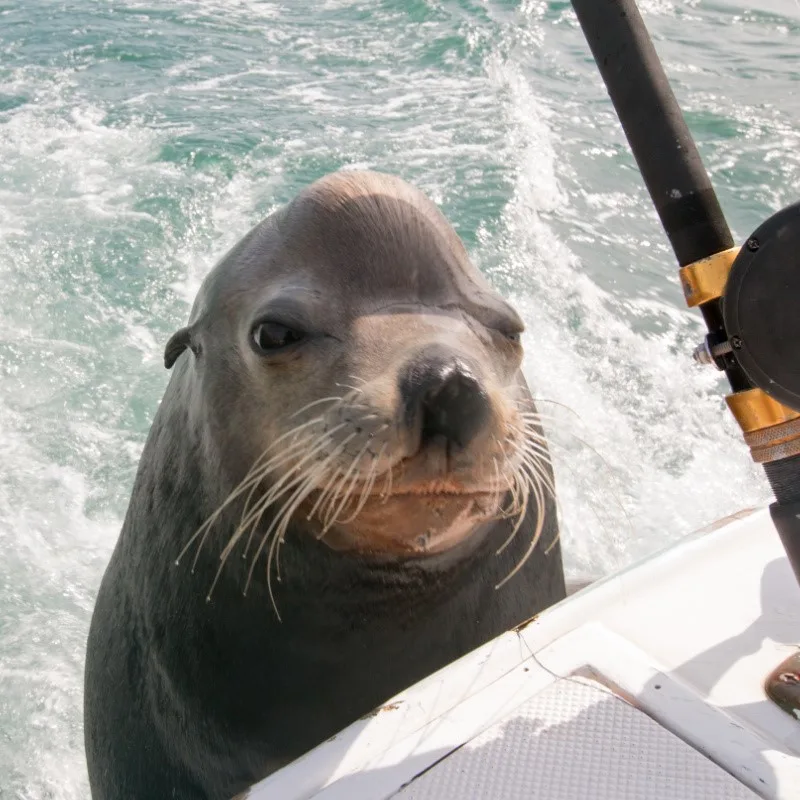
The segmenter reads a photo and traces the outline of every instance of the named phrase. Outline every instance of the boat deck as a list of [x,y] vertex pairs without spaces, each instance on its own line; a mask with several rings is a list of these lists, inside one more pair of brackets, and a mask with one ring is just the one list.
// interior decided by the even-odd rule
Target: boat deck
[[766,509],[742,514],[687,539],[644,562],[584,589],[515,631],[511,631],[405,691],[376,711],[249,790],[248,800],[377,800],[384,797],[411,800],[543,798],[549,800],[701,799],[800,798],[800,721],[776,706],[764,693],[767,676],[800,646],[800,591]]

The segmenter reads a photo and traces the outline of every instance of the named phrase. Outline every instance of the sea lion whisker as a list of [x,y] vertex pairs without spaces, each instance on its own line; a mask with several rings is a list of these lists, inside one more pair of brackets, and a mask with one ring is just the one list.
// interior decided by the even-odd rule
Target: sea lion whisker
[[513,455],[519,460],[523,459],[526,455],[537,458],[541,463],[552,468],[552,459],[549,451],[545,443],[536,441],[528,437],[521,435],[519,441],[512,441],[511,444]]
[[[611,466],[599,451],[588,442],[577,434],[572,431],[565,429],[558,429],[558,433],[562,433],[573,438],[577,442],[598,457],[602,461],[606,468],[610,470]],[[524,420],[526,430],[531,430],[531,421],[535,425],[538,420],[533,419],[531,415],[527,413],[519,414]],[[557,440],[553,440],[550,444],[561,447],[564,446]],[[541,434],[537,433],[540,438],[544,438]]]
[[[249,532],[242,555],[242,560],[246,561],[249,553],[251,544],[256,530],[262,519],[264,514],[271,503],[265,503],[262,507],[262,511],[253,520],[249,527]],[[293,487],[296,484],[292,484]]]
[[[318,440],[318,436],[306,435],[302,440],[293,444],[288,448],[284,458],[280,458],[272,459],[258,469],[257,476],[257,480],[252,481],[253,485],[244,506],[242,514],[247,514],[253,495],[260,484],[269,474],[288,461],[296,457],[297,453],[295,451],[304,449],[311,445]],[[294,468],[288,472],[294,471]]]
[[[554,480],[551,474],[544,471],[542,463],[538,462],[535,466],[536,476],[537,480],[542,482],[550,492],[553,499],[559,512],[561,511],[560,503],[555,489]],[[560,536],[560,529],[557,529],[555,536],[545,550],[545,555],[549,555],[553,547],[558,543]],[[594,508],[590,506],[593,513],[600,523],[605,530],[605,526]]]
[[[633,526],[632,521],[621,499],[613,488],[609,492],[610,496],[622,513],[625,518],[629,531],[633,532]],[[588,507],[600,526],[607,535],[614,536],[598,512],[594,502],[587,502]],[[574,477],[580,481],[581,476],[575,468],[570,464],[568,460],[563,460],[559,462],[559,468],[566,468]],[[558,535],[561,535],[559,530]]]
[[320,513],[319,517],[323,524],[323,536],[327,531],[330,525],[330,521],[334,506],[341,495],[342,489],[356,461],[352,461],[349,470],[337,470],[337,474],[341,473],[342,477],[334,485],[329,496],[320,508]]
[[540,424],[531,420],[523,418],[523,425],[522,432],[524,436],[540,443],[546,444],[548,440],[543,431]]
[[306,471],[302,469],[304,464],[315,457],[318,452],[329,444],[328,437],[322,437],[307,455],[273,485],[265,495],[261,497],[256,505],[241,521],[229,541],[228,548],[237,541],[244,533],[248,526],[252,524],[250,536],[243,555],[246,556],[253,533],[260,517],[269,506],[286,493],[290,491],[303,481]]
[[[544,470],[544,466],[535,459],[525,459],[521,465],[521,469],[533,483],[537,487],[541,490],[546,489],[554,496],[555,488],[553,482],[550,477]],[[542,497],[544,500],[544,493]]]
[[[512,479],[509,483],[507,490],[511,495],[511,502],[509,506],[501,508],[498,513],[501,518],[509,516],[508,509],[513,509],[515,506],[516,495],[515,488],[515,480]],[[492,455],[492,459],[494,470],[495,486],[499,488],[502,482],[498,461],[496,457]],[[499,446],[499,442],[496,437],[493,437],[496,444]],[[506,456],[506,461],[508,460]]]
[[510,495],[510,500],[508,504],[500,509],[498,513],[501,518],[509,518],[515,516],[519,511],[522,501],[519,486],[519,480],[515,470],[509,483],[508,491]]
[[[598,450],[583,439],[570,431],[564,431],[601,460],[609,472],[613,472],[611,466]],[[615,490],[611,489],[610,494],[614,502],[620,510],[625,518],[629,530],[633,529],[632,521],[621,499]],[[602,520],[591,502],[589,505],[594,515],[604,530],[608,530],[606,525]],[[579,477],[577,472],[566,459],[559,462],[560,466],[564,466],[577,477]],[[551,441],[547,444],[558,446],[563,446],[557,441]],[[547,459],[552,466],[552,458],[548,451]]]
[[495,481],[497,486],[501,485],[500,484],[500,472],[498,463],[497,458],[493,455],[492,459],[495,475]]
[[219,517],[227,506],[253,483],[258,484],[255,478],[250,479],[246,476],[228,496],[225,500],[194,533],[189,539],[178,555],[175,561],[175,565],[178,566],[181,560],[193,543],[199,536],[203,535],[203,539],[198,546],[198,553],[196,553],[192,568],[193,573],[199,553],[205,540],[207,534],[213,524]]
[[352,478],[347,490],[341,500],[335,511],[326,521],[325,529],[327,530],[333,523],[337,521],[338,515],[342,512],[351,496],[359,476],[357,466],[368,449],[371,444],[371,440],[367,439],[357,456],[353,460],[340,485],[342,487],[352,473]]
[[[273,450],[287,439],[314,425],[323,424],[326,420],[326,416],[323,414],[299,424],[283,433],[268,446],[254,463],[251,468],[251,472],[261,466],[264,458]],[[274,458],[284,455],[290,449],[294,449],[299,445],[296,441],[285,447],[281,448],[281,450]]]
[[520,438],[525,441],[547,449],[549,443],[546,437],[535,429],[527,426],[520,434]]
[[[309,495],[318,481],[318,470],[314,470],[308,476],[306,481],[298,487],[292,496],[285,501],[283,506],[276,516],[276,521],[280,520],[274,532],[267,556],[266,572],[268,593],[279,622],[281,619],[272,588],[271,574],[272,575],[271,565],[274,557],[276,564],[276,577],[279,583],[281,582],[280,565],[280,547],[285,540],[285,536],[288,529],[288,525],[296,510]],[[269,531],[264,537],[269,538]]]
[[[518,497],[516,489],[516,478],[514,474],[508,484],[507,491],[510,495],[510,499],[507,505],[501,507],[498,511],[498,518],[507,518],[513,515],[518,503]],[[501,479],[499,466],[496,457],[493,457],[494,470],[495,474],[495,486],[500,487],[501,483]]]
[[529,499],[529,493],[527,482],[521,482],[520,490],[522,500],[517,520],[511,532],[505,541],[496,551],[496,555],[501,555],[511,543],[515,537],[523,522],[526,516]]
[[[342,452],[349,442],[353,440],[358,434],[353,432],[339,443],[339,444],[332,452],[329,458],[326,462],[326,466],[338,455]],[[335,502],[341,487],[341,483],[331,495],[329,499],[325,501],[325,507],[328,511],[323,511],[323,507],[320,506],[321,517],[324,526],[332,505]],[[347,480],[347,474],[341,481]],[[314,503],[314,509],[316,509],[318,503]]]
[[[563,431],[566,435],[570,436],[593,453],[597,458],[601,460],[606,468],[610,471],[612,471],[611,465],[608,462],[597,449],[581,437],[570,431]],[[556,440],[551,443],[556,446],[564,446]]]
[[227,506],[231,503],[243,492],[250,486],[257,487],[260,480],[260,476],[255,476],[246,481],[244,479],[235,490],[231,492],[224,502],[215,511],[197,530],[189,539],[174,562],[177,567],[181,560],[193,543],[200,537],[192,564],[191,573],[194,574],[200,554],[214,524],[219,518]]
[[[285,525],[276,529],[275,537],[282,539],[290,518],[300,503],[295,504],[291,509],[289,515],[284,513],[292,502],[292,498],[302,496],[301,503],[319,483],[320,477],[324,476],[329,465],[336,457],[340,449],[344,448],[350,439],[346,439],[320,463],[309,467],[305,473],[305,482],[294,482],[295,493],[285,500],[283,505],[276,515],[276,519],[284,518]],[[271,598],[271,580],[270,563],[273,546],[271,543],[268,555],[267,575]],[[279,583],[280,581],[279,560],[277,564]],[[272,525],[264,536],[268,538]],[[251,538],[254,531],[254,527],[251,531]]]
[[[255,527],[266,509],[287,493],[293,491],[304,479],[304,471],[298,468],[284,476],[280,485],[276,484],[258,500],[254,507],[241,519],[229,542],[236,542],[251,525]],[[246,558],[247,546],[243,554]]]
[[513,490],[515,496],[513,504],[510,510],[509,516],[520,513],[524,501],[525,487],[525,481],[523,476],[518,469],[514,471]]
[[[248,523],[243,521],[231,537],[219,557],[219,564],[206,597],[206,603],[211,601],[213,592],[220,577],[223,569],[231,552],[243,534]],[[246,554],[254,531],[264,514],[270,503],[261,498],[252,513],[254,519],[250,528],[250,535],[247,541],[243,558],[246,558]]]
[[390,459],[389,467],[387,471],[387,476],[381,496],[384,503],[388,500],[388,498],[391,494],[393,487],[393,465]]
[[323,529],[319,538],[322,538],[328,530],[328,520],[332,511],[333,507],[340,495],[341,489],[347,478],[346,470],[337,470],[337,480],[331,488],[330,492],[324,503],[320,507],[318,516],[323,525]]
[[315,441],[317,442],[289,471],[273,485],[271,491],[278,489],[295,472],[310,460],[314,458],[319,452],[329,446],[332,440],[332,435],[348,425],[346,423],[341,423],[330,430],[319,435],[317,439],[311,441],[311,445]]
[[[260,508],[260,512],[256,514],[250,527],[250,532],[247,537],[242,554],[242,560],[247,561],[247,554],[250,549],[250,544],[253,540],[253,536],[264,514],[269,507],[271,501],[265,503],[265,497],[260,497],[256,507]],[[243,519],[239,527],[243,528],[242,536],[247,523]],[[249,515],[247,504],[245,504],[243,515],[246,513]],[[234,531],[234,538],[236,535],[236,531]],[[231,536],[231,541],[234,539]]]
[[545,555],[549,555],[552,550],[560,540],[560,530],[557,530],[555,535],[549,545],[545,549]]
[[334,482],[338,478],[342,471],[341,468],[337,468],[331,475],[328,482],[320,493],[314,505],[307,515],[306,519],[309,520],[313,517],[325,497],[326,497]]
[[553,420],[557,421],[561,419],[554,414],[544,413],[540,411],[526,411],[522,409],[519,409],[518,414],[523,417],[539,421],[540,420]]
[[[286,530],[286,525],[296,509],[308,495],[313,487],[316,474],[315,472],[300,485],[295,487],[295,491],[285,502],[272,521],[269,527],[262,537],[260,545],[252,560],[243,592],[246,597],[258,559],[271,535],[275,530],[275,535],[268,551],[266,573],[268,594],[278,621],[282,621],[273,592],[271,578],[271,563],[276,543],[280,541]],[[339,446],[344,446],[345,441]]]
[[[307,469],[308,462],[313,460],[320,451],[324,451],[331,444],[331,435],[346,425],[343,424],[334,428],[328,434],[323,434],[315,439],[309,439],[308,443],[313,445],[303,458],[298,461],[293,467],[272,486],[266,496],[272,502],[284,493],[284,487],[288,481],[290,486],[294,486],[299,480],[303,480],[303,476]],[[332,455],[328,454],[325,458],[325,463],[329,462]]]
[[[281,535],[276,528],[276,532],[272,536],[272,540],[267,552],[266,579],[268,595],[273,609],[279,622],[282,622],[282,620],[273,591],[272,582],[272,573],[271,566],[276,550],[279,550],[281,539]],[[276,565],[278,582],[282,582],[280,581],[279,565]],[[247,585],[245,589],[245,595],[247,590]]]
[[544,494],[542,490],[546,489],[555,500],[556,498],[555,487],[550,475],[546,471],[543,465],[534,459],[526,459],[521,466],[521,471],[528,479],[531,484],[538,490],[537,499],[537,512],[542,514],[543,508],[538,501],[540,496],[543,504],[544,502]]
[[[337,382],[335,385],[340,388],[348,389],[353,393],[359,393],[363,394],[363,390],[362,388],[345,383]],[[367,381],[356,376],[351,376],[351,379],[356,380],[362,380],[365,385]]]
[[379,473],[379,465],[385,451],[388,446],[389,442],[384,442],[378,454],[373,460],[371,467],[371,477],[368,485],[362,494],[362,498],[357,509],[356,516],[363,508],[367,499],[371,494]]
[[241,558],[246,560],[254,534],[266,510],[286,494],[295,490],[304,479],[304,470],[295,474],[292,480],[277,493],[271,492],[262,497],[247,518],[241,521],[231,540],[238,539],[249,526],[249,535]]
[[550,454],[546,441],[539,441],[527,436],[522,438],[521,448],[519,452],[535,452],[540,456],[545,463],[552,466],[552,457]]
[[535,473],[552,495],[555,496],[555,484],[550,474],[546,471],[547,463],[539,454],[529,453],[522,454],[522,464],[523,468],[527,466],[529,469],[533,469]]
[[338,395],[333,395],[327,397],[321,398],[308,403],[290,415],[288,419],[293,419],[300,415],[311,408],[324,403],[337,402],[342,402],[342,396]]
[[544,506],[544,500],[539,485],[534,482],[531,486],[537,503],[537,518],[535,530],[530,544],[520,560],[507,576],[498,583],[495,588],[499,589],[503,586],[520,571],[534,550],[541,536],[544,524],[544,514],[542,513]]
[[[329,524],[333,524],[338,519],[339,515],[344,509],[352,494],[359,477],[359,472],[356,468],[366,452],[372,444],[372,439],[368,437],[362,448],[351,464],[347,474],[353,473],[352,479],[347,491],[332,517]],[[379,436],[389,425],[385,424],[374,433]],[[338,520],[342,524],[351,521],[355,518],[355,514],[353,517],[343,520]],[[347,479],[346,475],[341,484]],[[372,464],[374,464],[374,455]]]
[[388,469],[385,470],[386,477],[380,495],[383,504],[385,504],[392,493],[393,487],[393,470],[395,465],[390,455],[388,461]]
[[528,427],[533,427],[541,436],[540,429],[545,428],[551,430],[560,432],[563,428],[563,420],[556,416],[538,413],[518,411],[520,417]]
[[249,528],[249,535],[241,558],[246,559],[255,530],[267,509],[283,495],[294,490],[303,478],[301,473],[296,476],[277,493],[271,491],[260,498],[254,506],[240,522],[220,556],[221,561],[226,559],[233,548]]
[[378,464],[389,442],[385,442],[377,457],[373,457],[370,467],[370,471],[368,479],[364,483],[359,501],[352,515],[345,520],[341,520],[341,524],[347,524],[353,521],[361,511],[366,503],[374,486],[378,473]]
[[[280,570],[280,546],[284,543],[289,524],[296,510],[307,498],[319,482],[319,476],[324,473],[327,468],[327,462],[317,468],[309,471],[307,479],[303,485],[298,488],[293,497],[286,500],[279,514],[281,520],[274,534],[275,541],[270,548],[271,553],[274,547],[277,554],[276,565],[276,576],[279,582],[281,581]],[[269,583],[269,574],[271,557],[268,553],[267,570]]]
[[[261,538],[261,542],[252,559],[243,591],[243,596],[246,596],[248,590],[252,579],[255,567],[262,552],[273,531],[281,518],[281,511],[273,519],[268,528]],[[268,559],[267,583],[268,593],[274,609],[277,616],[280,622],[280,615],[273,594],[271,584]],[[292,497],[296,496],[297,488],[295,485],[295,492]],[[282,511],[287,508],[286,504],[282,507]]]
[[[261,542],[251,562],[247,578],[243,592],[243,596],[246,596],[251,582],[255,566],[262,551],[268,539],[279,518],[276,516],[273,520],[268,530],[262,537]],[[268,558],[267,579],[267,588],[271,603],[277,617],[278,621],[282,621],[272,590],[269,567],[269,560]]]
[[[295,441],[285,447],[281,452],[277,453],[265,463],[260,465],[259,469],[265,474],[295,457],[297,451],[307,447],[309,443],[322,436],[330,436],[337,431],[346,426],[347,423],[343,422],[331,429],[312,433],[306,433],[303,439]],[[308,423],[288,433],[295,434],[312,423]],[[325,418],[320,416],[317,422],[324,422]],[[284,439],[285,437],[289,434],[284,434]]]
[[[268,465],[259,466],[259,463],[269,451],[279,440],[275,440],[254,463],[240,483],[232,490],[221,504],[189,539],[176,558],[175,565],[177,566],[193,543],[202,536],[197,548],[191,571],[194,572],[198,559],[211,528],[226,508],[246,490],[251,487],[251,491],[245,506],[246,510],[254,490],[265,476],[267,472],[275,466],[268,461]],[[320,417],[289,432],[280,438],[284,438],[324,419]],[[291,444],[289,449],[293,451],[306,445],[308,440]]]
[[[549,476],[543,471],[545,467],[532,457],[522,453],[523,458],[517,473],[521,478],[525,478],[523,486],[532,488],[537,504],[537,525],[543,515],[544,503],[544,497],[541,491],[542,483],[555,495],[555,488]],[[530,492],[524,492],[524,498],[523,509],[516,525],[507,539],[497,552],[502,553],[511,542],[518,531],[527,509]]]
[[581,415],[571,407],[561,402],[550,399],[539,397],[533,399],[536,404],[545,403],[557,406],[567,411],[573,415],[582,422],[583,421]]
[[250,504],[257,489],[260,484],[258,482],[254,482],[252,487],[245,501],[242,514],[245,515],[249,512]]
[[[206,597],[207,602],[211,601],[212,595],[229,555],[243,535],[249,525],[250,532],[243,556],[245,558],[254,531],[269,506],[274,500],[268,495],[259,499],[256,505],[247,516],[239,525],[220,554],[218,567]],[[289,491],[295,484],[291,484],[283,491]]]
[[320,437],[328,435],[324,432],[320,432],[312,435],[306,435],[303,439],[292,444],[283,452],[275,455],[272,459],[260,466],[258,470],[259,479],[265,479],[269,474],[279,470],[292,461],[297,459],[299,455],[306,451],[308,447],[319,441]]

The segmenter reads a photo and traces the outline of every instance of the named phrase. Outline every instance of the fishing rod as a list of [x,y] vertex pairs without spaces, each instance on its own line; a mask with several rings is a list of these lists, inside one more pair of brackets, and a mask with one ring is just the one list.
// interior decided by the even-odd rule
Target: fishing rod
[[573,6],[657,212],[679,264],[681,283],[687,305],[701,311],[709,332],[693,354],[696,360],[724,372],[732,389],[725,399],[740,427],[755,462],[762,464],[776,499],[769,511],[796,577],[800,583],[800,309],[800,203],[786,207],[762,223],[741,247],[736,246],[709,177],[634,0],[572,0]]

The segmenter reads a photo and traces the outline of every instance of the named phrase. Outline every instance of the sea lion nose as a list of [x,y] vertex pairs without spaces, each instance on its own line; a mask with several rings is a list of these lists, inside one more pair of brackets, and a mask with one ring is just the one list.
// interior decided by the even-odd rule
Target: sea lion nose
[[405,399],[408,421],[412,429],[420,431],[420,448],[424,446],[436,437],[443,437],[449,445],[465,449],[485,426],[490,414],[490,402],[485,390],[470,368],[457,357],[444,358],[429,358],[417,363],[407,372],[401,391]]

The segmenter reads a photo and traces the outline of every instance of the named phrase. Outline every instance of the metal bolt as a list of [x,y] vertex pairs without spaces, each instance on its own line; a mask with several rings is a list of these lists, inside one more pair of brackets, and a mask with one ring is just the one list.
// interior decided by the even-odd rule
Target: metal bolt
[[751,238],[747,240],[746,245],[747,249],[752,252],[756,252],[760,247],[760,242],[755,238]]
[[743,341],[739,336],[735,335],[730,338],[730,342],[731,346],[735,349],[741,349],[743,345]]
[[704,341],[697,346],[693,352],[693,358],[696,363],[703,365],[712,365],[714,362],[713,357],[709,349],[706,341]]

